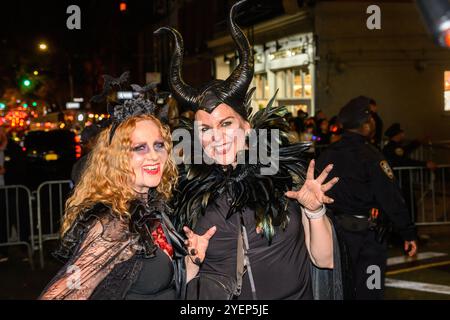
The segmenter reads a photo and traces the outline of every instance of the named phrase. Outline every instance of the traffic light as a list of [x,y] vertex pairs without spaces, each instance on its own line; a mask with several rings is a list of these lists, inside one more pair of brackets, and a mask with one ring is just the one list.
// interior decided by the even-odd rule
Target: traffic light
[[35,107],[37,106],[37,102],[33,101],[35,102],[32,102],[32,106]]
[[22,82],[22,84],[26,87],[30,87],[32,83],[29,79],[24,79]]
[[125,12],[127,9],[127,3],[125,1],[121,1],[120,4],[120,6],[119,7],[121,12]]

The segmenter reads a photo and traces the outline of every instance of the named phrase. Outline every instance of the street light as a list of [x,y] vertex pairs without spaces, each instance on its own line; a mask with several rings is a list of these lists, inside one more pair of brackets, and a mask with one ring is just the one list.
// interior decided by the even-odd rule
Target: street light
[[48,45],[46,43],[42,42],[40,42],[38,48],[39,46],[39,50],[43,51],[47,51],[48,49]]
[[32,73],[36,76],[40,75],[38,74],[40,73],[36,70]]
[[23,85],[26,87],[30,87],[31,83],[31,81],[27,79],[23,80]]

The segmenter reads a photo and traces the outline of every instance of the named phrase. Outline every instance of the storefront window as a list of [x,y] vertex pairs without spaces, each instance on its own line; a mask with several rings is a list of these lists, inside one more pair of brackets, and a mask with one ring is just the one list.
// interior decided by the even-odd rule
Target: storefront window
[[267,79],[267,74],[263,73],[265,74],[256,74],[254,80],[254,85],[256,88],[255,94],[255,98],[259,100],[267,99],[269,96],[269,87]]
[[304,74],[303,79],[304,79],[303,84],[304,82],[304,97],[311,98],[312,96],[312,85],[311,74]]
[[286,96],[286,73],[284,70],[280,70],[275,73],[275,78],[276,82],[275,87],[279,90],[278,95],[279,98],[285,98]]
[[293,72],[293,80],[292,84],[293,88],[293,97],[296,98],[312,98],[312,79],[311,74],[307,73],[306,73],[300,69],[294,69]]
[[294,97],[300,98],[303,97],[304,93],[303,86],[303,82],[302,75],[300,70],[294,70],[294,78],[293,85],[294,93]]
[[286,91],[286,97],[288,98],[293,96],[293,85],[292,87],[293,79],[293,72],[291,69],[287,69],[286,71],[285,69],[286,79],[286,85],[285,83]]
[[[275,105],[282,105],[287,106],[294,115],[301,109],[310,113],[314,113],[314,73],[315,67],[313,63],[313,48],[312,35],[308,34],[287,35],[288,36],[268,42],[255,45],[255,72],[252,84],[256,89],[253,98],[254,106],[261,108],[267,105],[267,102],[274,96],[276,89],[278,92],[276,98]],[[234,68],[238,62],[233,56],[232,51],[224,56],[216,57],[217,72],[224,79]],[[225,67],[230,70],[225,71]],[[450,94],[449,96],[449,106],[450,104]]]
[[264,87],[264,98],[267,99],[271,98],[270,96],[270,92],[269,83],[267,78],[267,74],[263,75],[265,76]]
[[444,96],[445,102],[444,107],[444,111],[450,111],[450,71],[445,71],[444,74]]

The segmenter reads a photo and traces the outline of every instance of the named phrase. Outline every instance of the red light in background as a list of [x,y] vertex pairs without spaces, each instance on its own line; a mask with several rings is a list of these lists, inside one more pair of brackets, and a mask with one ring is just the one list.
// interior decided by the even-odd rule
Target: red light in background
[[75,148],[76,155],[76,159],[79,159],[81,156],[81,147],[80,145],[76,145]]
[[444,31],[444,36],[443,36],[445,44],[448,47],[450,47],[450,29],[448,29]]
[[121,2],[120,5],[120,10],[121,12],[125,12],[127,10],[127,6],[126,2]]
[[336,125],[332,125],[330,129],[330,130],[332,133],[336,133],[338,130],[338,126]]
[[22,147],[22,151],[25,152],[26,152],[26,147]]

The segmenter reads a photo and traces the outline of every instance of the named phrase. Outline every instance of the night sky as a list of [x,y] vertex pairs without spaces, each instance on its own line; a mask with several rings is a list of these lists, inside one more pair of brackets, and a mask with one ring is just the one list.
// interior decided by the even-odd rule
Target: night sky
[[[118,73],[135,67],[138,31],[149,22],[155,19],[152,15],[152,1],[127,1],[127,12],[120,12],[119,7],[120,1],[100,1],[96,0],[74,1],[30,1],[18,0],[6,2],[0,6],[0,97],[3,88],[15,86],[23,74],[29,74],[38,69],[51,90],[66,91],[58,95],[48,95],[48,100],[59,100],[60,104],[68,94],[68,87],[67,82],[70,66],[75,86],[75,91],[81,94],[90,95],[101,87],[101,73]],[[74,4],[78,5],[81,10],[81,30],[69,30],[66,25],[67,20],[70,15],[66,13],[67,7]],[[49,49],[45,54],[37,49],[40,42],[48,43]],[[54,81],[53,90],[50,83],[45,79]]]

